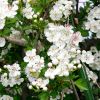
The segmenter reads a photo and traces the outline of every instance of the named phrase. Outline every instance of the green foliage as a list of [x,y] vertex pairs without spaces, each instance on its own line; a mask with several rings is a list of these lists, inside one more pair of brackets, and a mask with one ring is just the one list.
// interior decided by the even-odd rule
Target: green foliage
[[79,79],[75,81],[75,84],[80,90],[85,91],[83,90],[88,90],[88,88],[85,80],[81,79]]
[[39,100],[49,100],[49,96],[48,92],[42,92],[39,96]]

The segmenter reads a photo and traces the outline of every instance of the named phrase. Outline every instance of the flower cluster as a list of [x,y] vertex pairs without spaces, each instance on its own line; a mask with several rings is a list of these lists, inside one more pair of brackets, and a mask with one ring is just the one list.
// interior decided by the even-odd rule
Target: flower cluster
[[89,30],[94,33],[96,33],[97,38],[100,38],[100,5],[95,7],[91,10],[90,11],[87,18],[87,22],[85,22],[85,26],[87,30]]
[[[86,89],[89,94],[93,93],[88,89],[91,87],[91,83],[89,87],[89,82],[99,86],[98,73],[97,71],[100,71],[100,53],[98,44],[96,44],[98,41],[100,38],[100,6],[99,4],[90,11],[87,17],[87,22],[84,23],[86,29],[81,29],[82,23],[83,25],[85,15],[91,5],[91,2],[85,3],[84,1],[84,5],[83,9],[79,9],[80,3],[82,4],[82,0],[77,3],[76,0],[19,0],[0,0],[0,65],[1,63],[0,71],[0,100],[11,100],[19,98],[23,99],[28,97],[33,100],[38,99],[43,100],[48,99],[53,100],[66,99],[70,97],[70,96],[74,97],[74,89],[79,95],[83,90],[82,96],[86,96],[83,93]],[[96,47],[91,47],[92,43],[89,39],[90,37],[93,42],[96,40],[96,43],[93,43]],[[29,90],[25,91],[27,87],[34,92],[30,94]],[[87,35],[88,33],[92,36],[86,37],[82,37]],[[75,17],[79,11],[78,18]],[[95,34],[99,39],[94,38]],[[97,87],[95,86],[92,88],[97,89]],[[85,78],[87,82],[83,82]],[[8,95],[14,96],[13,98]],[[92,100],[92,96],[90,95],[91,100]],[[17,62],[14,65],[13,62]],[[75,89],[76,85],[77,86],[76,90]],[[15,60],[18,58],[18,61]],[[34,48],[30,50],[30,48]],[[67,95],[72,94],[69,96]],[[77,91],[79,87],[78,92]],[[97,98],[100,96],[96,97]]]
[[68,16],[69,16],[72,9],[73,2],[69,0],[58,0],[53,7],[53,8],[50,12],[50,18],[54,21],[59,21],[64,15],[66,19]]
[[0,100],[13,100],[13,98],[11,96],[7,95],[2,95],[4,96],[0,97]]
[[41,71],[41,70],[44,66],[44,58],[39,56],[40,55],[36,55],[36,49],[31,49],[33,50],[30,50],[26,52],[26,56],[24,57],[24,61],[28,63],[26,67],[25,72],[29,81],[32,85],[37,87],[38,88],[44,88],[42,89],[47,90],[46,84],[47,85],[49,81],[50,80],[46,79],[39,78],[39,74]]
[[77,67],[79,68],[81,67],[80,60],[78,56],[79,56],[81,52],[78,47],[79,42],[81,42],[83,40],[81,35],[80,32],[73,33],[75,32],[73,31],[71,26],[67,26],[65,27],[61,25],[55,25],[51,23],[48,26],[48,28],[46,28],[44,33],[47,38],[47,39],[49,42],[53,42],[53,44],[49,49],[47,54],[51,57],[49,58],[53,61],[49,63],[48,62],[48,67],[49,67],[45,73],[45,77],[52,79],[54,79],[56,75],[61,76],[68,76],[70,71],[72,71],[76,69]]
[[1,0],[0,3],[0,30],[4,28],[5,24],[5,21],[6,17],[11,18],[15,18],[13,17],[17,14],[18,6],[18,0],[14,1],[13,2],[11,6],[8,2],[8,0]]
[[15,85],[20,85],[24,80],[25,79],[21,78],[21,73],[20,69],[21,71],[19,64],[16,64],[16,63],[12,65],[4,65],[4,68],[8,70],[8,75],[6,72],[1,75],[1,79],[0,80],[3,86],[7,87],[8,86],[13,87]]

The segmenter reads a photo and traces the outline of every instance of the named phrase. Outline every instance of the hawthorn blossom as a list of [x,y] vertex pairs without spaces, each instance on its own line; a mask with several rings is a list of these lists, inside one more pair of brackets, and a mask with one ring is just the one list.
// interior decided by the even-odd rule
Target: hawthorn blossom
[[[24,61],[27,62],[27,65],[25,69],[25,73],[29,81],[32,86],[36,86],[38,88],[42,88],[43,90],[47,90],[47,87],[46,87],[49,82],[49,80],[44,78],[45,79],[40,78],[39,75],[41,71],[44,67],[45,66],[44,63],[44,58],[39,56],[40,55],[36,55],[36,49],[31,49],[33,50],[29,50],[26,52],[26,56],[24,57]],[[31,89],[31,86],[30,87]]]
[[0,3],[0,30],[4,28],[5,24],[6,17],[10,18],[14,18],[17,13],[18,7],[18,5],[19,1],[17,0],[13,1],[11,6],[8,2],[8,0],[1,0]]
[[6,43],[6,42],[5,38],[1,37],[0,38],[0,47],[4,47]]
[[31,49],[33,50],[29,50],[26,52],[26,56],[24,58],[24,62],[33,62],[33,60],[35,60],[36,53],[36,49]]
[[96,37],[99,38],[100,38],[100,26],[99,28],[100,24],[100,5],[97,6],[90,10],[90,11],[87,18],[87,22],[85,22],[85,26],[86,30],[90,30],[91,32],[96,33]]
[[18,63],[17,65],[16,63],[12,65],[4,65],[4,68],[7,69],[9,73],[4,73],[1,75],[1,79],[0,80],[3,86],[7,87],[8,86],[12,87],[17,84],[18,85],[19,85],[25,80],[22,78],[21,77],[20,67]]
[[71,45],[76,46],[74,45],[78,46],[80,41],[81,43],[83,39],[83,38],[80,32],[75,32],[77,33],[72,34],[70,42]]
[[29,3],[26,3],[25,9],[24,7],[22,12],[24,17],[26,17],[28,19],[32,19],[33,18],[34,10],[33,12],[32,8]]
[[5,19],[0,19],[0,30],[4,28],[5,24]]
[[81,61],[85,63],[90,64],[94,62],[94,57],[90,51],[87,51],[87,53],[84,49],[82,52],[82,55],[80,57]]
[[90,67],[94,70],[95,70],[99,71],[100,69],[100,51],[97,50],[96,47],[92,47],[91,50],[94,54],[94,62],[90,64],[89,63],[89,67]]
[[67,1],[63,0],[58,0],[53,7],[53,8],[50,12],[50,18],[54,21],[59,21],[64,15],[65,17],[66,19],[70,14],[70,12],[72,9],[73,2],[71,1],[65,0]]
[[0,97],[0,100],[13,100],[13,97],[12,97],[8,95],[4,95]]

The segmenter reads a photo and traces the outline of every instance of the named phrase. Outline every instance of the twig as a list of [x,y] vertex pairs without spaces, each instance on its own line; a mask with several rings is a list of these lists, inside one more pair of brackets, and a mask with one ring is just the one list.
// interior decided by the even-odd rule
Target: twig
[[76,0],[76,17],[78,17],[78,12],[79,14],[78,10],[79,6],[79,0]]
[[61,94],[61,100],[63,100],[64,96],[64,91],[62,91]]
[[77,100],[81,100],[80,99],[78,95],[77,91],[74,84],[73,80],[70,80],[71,83],[75,94]]

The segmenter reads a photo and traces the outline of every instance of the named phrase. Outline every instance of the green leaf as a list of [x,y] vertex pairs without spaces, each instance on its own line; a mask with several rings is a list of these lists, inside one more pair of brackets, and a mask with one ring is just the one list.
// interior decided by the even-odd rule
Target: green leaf
[[55,90],[54,90],[49,94],[53,97],[51,98],[56,98],[56,97],[58,94],[59,93]]
[[4,88],[2,84],[0,82],[0,90],[1,92]]
[[81,79],[79,79],[75,81],[75,85],[81,90],[88,90],[87,84],[86,84],[85,80]]
[[81,28],[78,30],[80,31],[82,36],[84,37],[89,36],[89,35],[88,31]]
[[14,96],[14,100],[21,100],[20,96],[19,95],[15,95],[17,96]]
[[47,92],[42,92],[39,96],[39,100],[49,100],[49,93]]

